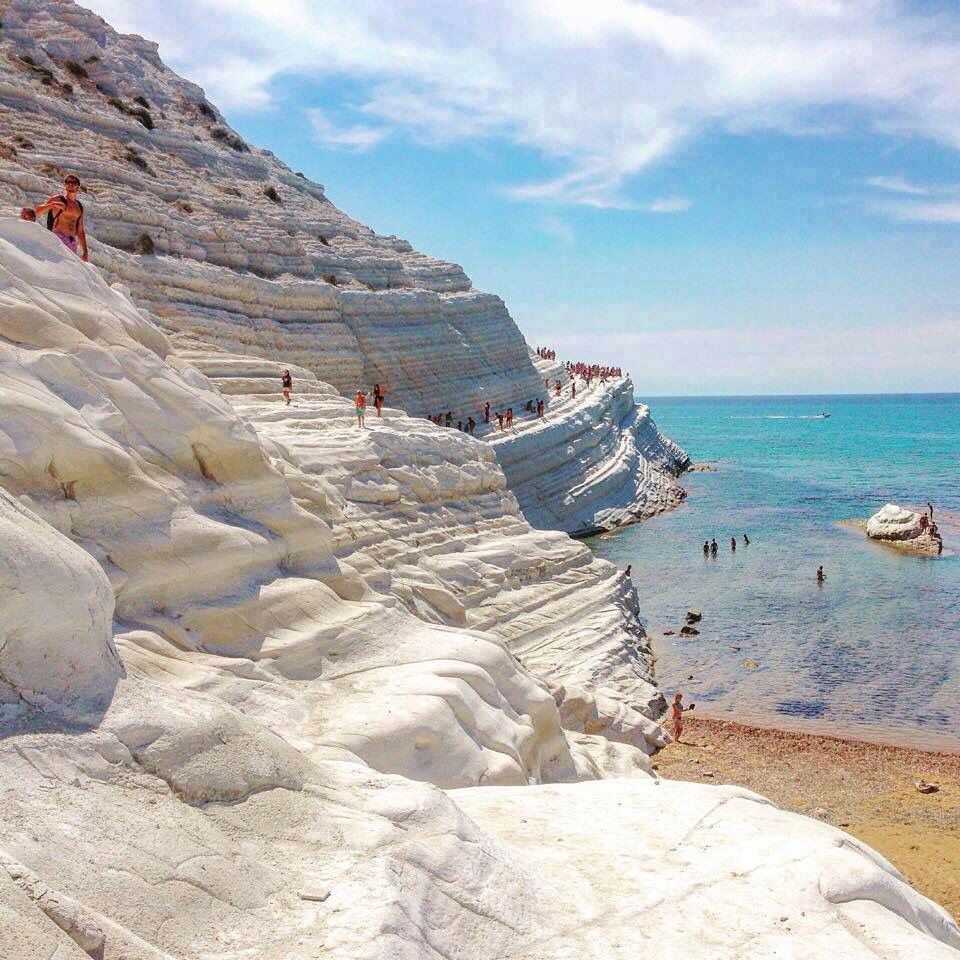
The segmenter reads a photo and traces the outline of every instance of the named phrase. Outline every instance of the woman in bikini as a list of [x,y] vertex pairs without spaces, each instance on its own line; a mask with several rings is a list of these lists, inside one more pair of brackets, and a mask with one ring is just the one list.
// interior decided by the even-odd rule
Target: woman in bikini
[[671,707],[671,711],[673,726],[673,738],[676,743],[680,743],[683,729],[682,718],[683,713],[694,710],[696,704],[692,704],[688,707],[682,706],[682,693],[677,692],[674,697]]

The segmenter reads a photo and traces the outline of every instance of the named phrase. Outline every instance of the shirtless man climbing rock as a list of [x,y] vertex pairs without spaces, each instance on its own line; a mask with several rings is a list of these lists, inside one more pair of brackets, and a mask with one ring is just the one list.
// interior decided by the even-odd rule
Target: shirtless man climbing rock
[[79,245],[82,261],[88,261],[88,255],[83,216],[84,212],[82,203],[78,199],[80,184],[79,177],[69,173],[64,180],[64,193],[50,197],[46,202],[38,206],[35,212],[38,217],[44,213],[48,214],[48,225],[53,232],[72,252],[77,253]]

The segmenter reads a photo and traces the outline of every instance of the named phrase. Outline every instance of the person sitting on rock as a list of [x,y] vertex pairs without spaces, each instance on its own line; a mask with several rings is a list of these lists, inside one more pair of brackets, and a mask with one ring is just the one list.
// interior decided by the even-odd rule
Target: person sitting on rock
[[291,402],[292,378],[289,369],[283,369],[281,377],[282,395],[288,406]]
[[80,186],[80,180],[76,175],[70,174],[64,179],[64,194],[54,195],[35,209],[37,217],[44,213],[48,214],[47,226],[61,242],[76,254],[79,246],[82,261],[88,261],[88,254],[83,215],[83,206],[77,196]]
[[363,428],[365,423],[366,394],[362,392],[359,388],[355,396],[355,409],[358,422],[358,427]]

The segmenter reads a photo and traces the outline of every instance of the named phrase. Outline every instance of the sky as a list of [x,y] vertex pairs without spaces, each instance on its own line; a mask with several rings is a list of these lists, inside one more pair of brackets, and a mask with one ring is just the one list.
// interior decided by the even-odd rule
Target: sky
[[381,233],[402,236],[427,253],[462,264],[478,288],[501,295],[531,345],[551,345],[560,357],[616,364],[630,372],[640,395],[957,391],[960,380],[960,2],[867,0],[257,0],[84,0],[116,28],[156,40],[165,63],[203,87],[237,131],[324,186],[332,202]]

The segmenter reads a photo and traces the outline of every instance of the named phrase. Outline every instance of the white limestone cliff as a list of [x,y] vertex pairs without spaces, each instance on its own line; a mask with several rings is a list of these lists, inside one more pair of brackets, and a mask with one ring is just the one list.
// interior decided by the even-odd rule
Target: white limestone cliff
[[[842,833],[778,810],[741,791],[658,782],[646,758],[664,738],[652,719],[659,705],[635,590],[614,568],[559,531],[531,528],[513,489],[535,521],[580,529],[644,515],[643,487],[666,505],[682,455],[634,410],[623,382],[550,407],[546,424],[521,419],[511,441],[480,442],[394,407],[460,396],[514,403],[541,374],[499,302],[475,292],[459,271],[355,224],[264,152],[240,146],[198,89],[167,72],[147,40],[118,37],[92,14],[62,0],[10,0],[3,12],[0,100],[0,192],[15,204],[54,186],[55,136],[70,127],[103,238],[123,246],[147,229],[179,258],[139,255],[97,241],[85,266],[39,225],[0,220],[0,656],[0,960],[92,958],[111,960],[281,959],[398,960],[637,956],[637,950],[675,949],[689,956],[763,958],[782,947],[797,958],[956,957],[960,934],[944,912],[912,891],[886,862]],[[565,508],[547,512],[508,444],[526,444],[561,471],[564,436],[584,464]],[[377,349],[406,364],[390,405],[361,432],[338,388],[378,374]],[[304,190],[305,219],[331,236],[295,235],[258,190],[265,170],[280,190]],[[280,365],[294,367],[295,405],[282,405],[275,389]],[[245,194],[203,207],[204,199],[232,178]],[[335,286],[314,276],[330,264],[344,273]],[[632,464],[662,467],[631,485]],[[488,323],[481,348],[463,344]],[[681,922],[670,895],[684,889]],[[134,117],[148,109],[153,131]]]
[[[485,402],[523,417],[526,400],[546,394],[522,336],[500,298],[475,290],[462,268],[415,252],[405,240],[379,235],[345,215],[328,200],[322,187],[291,171],[269,152],[244,143],[197,86],[167,70],[148,40],[115,34],[100,18],[67,0],[6,0],[0,34],[0,201],[13,211],[59,191],[65,170],[81,175],[94,263],[130,288],[132,296],[170,336],[174,346],[212,347],[305,368],[346,395],[377,382],[386,387],[390,403],[417,417],[451,410],[454,420],[481,419]],[[579,404],[551,404],[548,422],[498,437],[495,450],[522,505],[536,524],[578,533],[633,520],[674,503],[682,493],[672,480],[686,463],[685,454],[659,439],[645,412],[634,409],[632,383],[623,380]],[[547,469],[530,473],[522,465],[532,453]]]
[[[3,700],[0,776],[0,956],[120,960],[330,956],[335,959],[633,957],[640,941],[708,958],[715,946],[741,957],[768,957],[771,944],[787,944],[796,958],[955,957],[960,934],[945,913],[912,891],[890,866],[836,830],[762,805],[741,791],[659,783],[643,772],[644,716],[598,690],[551,695],[526,667],[540,656],[547,672],[582,665],[584,683],[606,662],[585,646],[580,658],[548,663],[555,637],[609,639],[626,615],[611,599],[624,581],[573,540],[526,526],[487,445],[390,410],[363,435],[352,425],[349,405],[318,380],[291,409],[255,390],[270,362],[210,354],[189,365],[130,303],[38,226],[0,220],[0,479],[4,488],[3,547],[16,559],[3,586],[0,657]],[[605,769],[640,776],[557,788],[529,783],[597,776]],[[484,626],[527,648],[523,667]],[[221,393],[197,367],[246,384]],[[585,729],[567,734],[560,722],[564,704]],[[446,796],[432,784],[489,786]],[[681,924],[669,894],[684,891]]]

